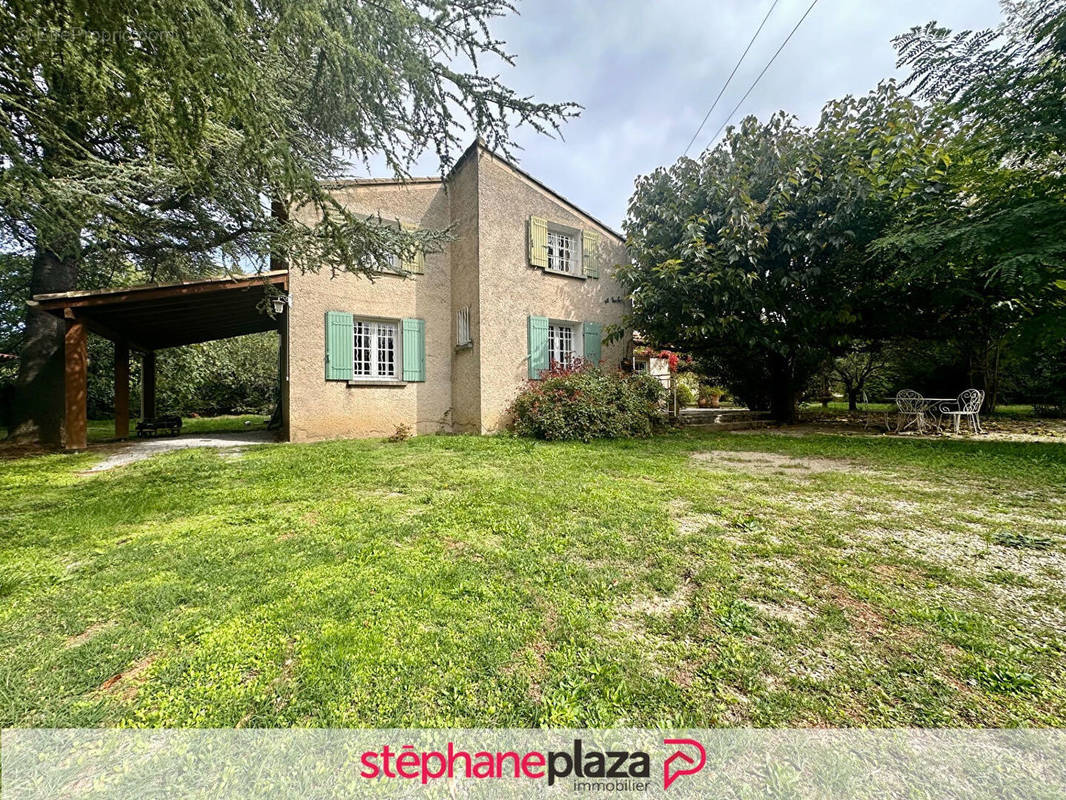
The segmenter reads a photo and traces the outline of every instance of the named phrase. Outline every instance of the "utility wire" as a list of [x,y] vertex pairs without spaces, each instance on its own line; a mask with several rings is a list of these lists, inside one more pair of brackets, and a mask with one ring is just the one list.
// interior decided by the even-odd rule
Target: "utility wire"
[[763,28],[780,0],[774,0],[766,14],[722,87],[684,151],[683,155],[687,155],[693,144],[737,72]]
[[807,10],[763,69],[744,95],[736,105],[711,139],[708,146],[714,142],[722,132],[739,109],[752,92],[799,28],[818,2],[818,0],[813,0]]

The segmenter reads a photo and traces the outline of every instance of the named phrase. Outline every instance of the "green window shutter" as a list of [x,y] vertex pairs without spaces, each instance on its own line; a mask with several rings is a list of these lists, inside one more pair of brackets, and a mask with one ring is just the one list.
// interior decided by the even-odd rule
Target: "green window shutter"
[[[403,270],[415,274],[424,274],[425,266],[425,254],[423,250],[418,249],[411,258],[406,258],[401,260],[401,266]],[[417,231],[417,227],[404,223],[402,226],[405,231]]]
[[600,257],[599,248],[599,244],[600,238],[598,233],[593,231],[582,231],[582,260],[585,277],[598,279],[600,276],[600,266],[599,261]]
[[597,322],[584,322],[583,327],[584,361],[595,365],[599,363],[601,359],[601,347],[602,325]]
[[326,349],[325,374],[326,380],[351,380],[353,376],[354,346],[353,315],[345,312],[326,312]]
[[411,382],[425,382],[426,369],[425,360],[425,322],[421,319],[402,319],[403,341],[403,380]]
[[548,264],[547,249],[548,233],[547,222],[543,219],[531,215],[529,219],[529,261],[532,266],[547,268]]
[[543,371],[549,369],[548,340],[548,319],[544,317],[528,316],[528,344],[529,348],[528,365],[528,374],[530,378],[538,378]]

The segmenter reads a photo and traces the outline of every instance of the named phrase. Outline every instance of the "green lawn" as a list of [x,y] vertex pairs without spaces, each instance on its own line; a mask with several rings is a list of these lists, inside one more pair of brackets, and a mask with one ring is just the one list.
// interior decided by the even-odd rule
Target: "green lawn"
[[486,726],[729,725],[1001,726],[1066,723],[1066,447],[1059,444],[816,436],[706,434],[587,445],[533,443],[509,438],[423,437],[400,443],[363,441],[253,447],[241,453],[183,450],[99,474],[80,474],[100,455],[50,455],[0,463],[0,726]]

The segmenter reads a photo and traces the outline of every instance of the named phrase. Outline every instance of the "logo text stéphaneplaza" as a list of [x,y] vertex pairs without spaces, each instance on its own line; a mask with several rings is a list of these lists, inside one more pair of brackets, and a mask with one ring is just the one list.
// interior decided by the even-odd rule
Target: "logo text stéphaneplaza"
[[[575,738],[571,750],[504,750],[471,752],[458,747],[450,740],[442,750],[418,750],[412,745],[403,745],[398,750],[386,744],[379,749],[364,751],[360,758],[360,777],[367,779],[391,779],[416,780],[423,784],[443,778],[545,780],[550,787],[560,779],[621,781],[615,788],[640,791],[648,788],[651,776],[652,759],[648,751],[604,750],[586,747],[583,739]],[[678,777],[698,773],[706,763],[705,748],[694,739],[664,739],[663,744],[676,748],[662,763],[663,789],[669,788]]]

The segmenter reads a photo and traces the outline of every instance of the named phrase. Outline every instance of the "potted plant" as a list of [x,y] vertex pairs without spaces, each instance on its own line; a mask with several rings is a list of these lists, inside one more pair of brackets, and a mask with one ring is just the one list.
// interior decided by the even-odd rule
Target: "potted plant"
[[711,408],[719,408],[721,399],[726,394],[726,390],[722,387],[716,386],[701,385],[699,392],[699,403],[700,407]]

